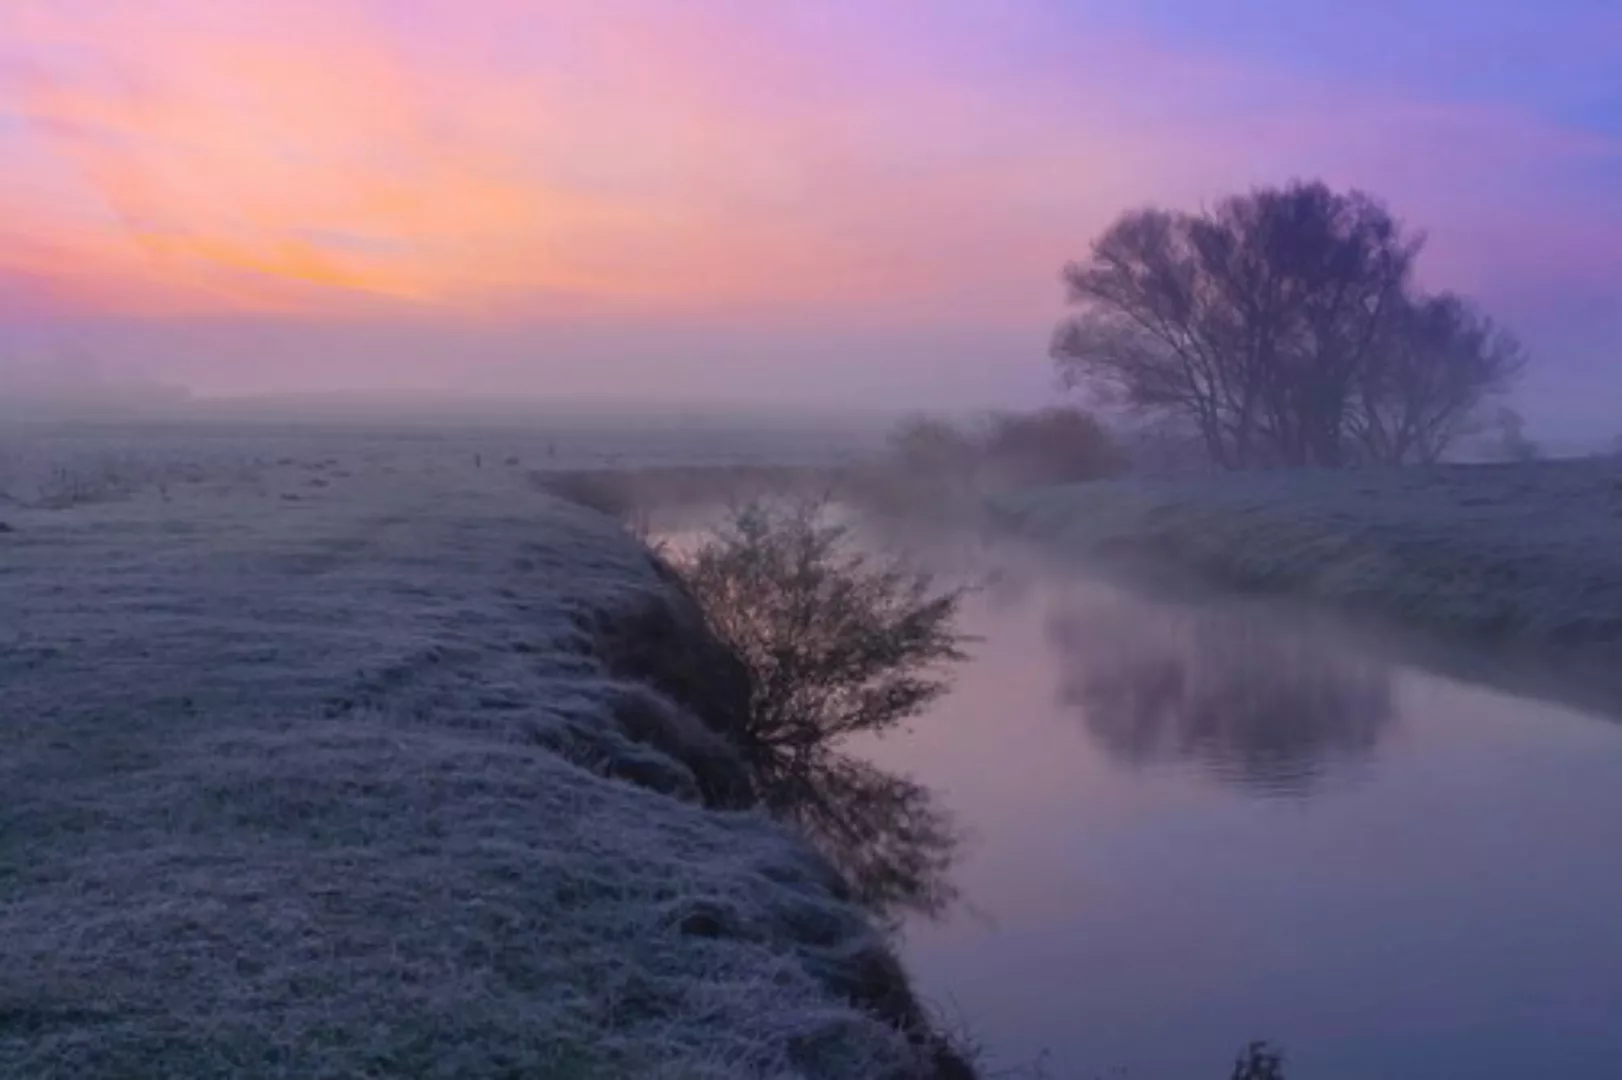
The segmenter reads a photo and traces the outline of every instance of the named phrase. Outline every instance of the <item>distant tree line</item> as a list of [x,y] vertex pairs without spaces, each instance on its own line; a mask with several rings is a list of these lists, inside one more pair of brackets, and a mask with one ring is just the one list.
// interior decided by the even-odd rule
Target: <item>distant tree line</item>
[[973,421],[957,422],[935,416],[919,415],[903,420],[890,434],[886,451],[874,468],[852,478],[850,494],[869,508],[913,512],[953,509],[994,491],[1085,481],[1121,473],[1128,465],[1127,455],[1113,435],[1092,413],[1066,405],[1025,412],[993,413]]
[[1124,214],[1093,243],[1088,258],[1067,265],[1063,275],[1074,312],[1055,333],[1051,352],[1065,385],[1090,390],[1097,401],[1127,408],[1146,419],[1175,421],[1196,436],[1210,461],[1225,468],[1436,462],[1456,439],[1482,423],[1484,407],[1511,387],[1527,362],[1521,344],[1468,301],[1454,294],[1421,292],[1412,277],[1423,242],[1366,193],[1337,193],[1321,183],[1298,183],[1232,196],[1197,214],[1144,208]]

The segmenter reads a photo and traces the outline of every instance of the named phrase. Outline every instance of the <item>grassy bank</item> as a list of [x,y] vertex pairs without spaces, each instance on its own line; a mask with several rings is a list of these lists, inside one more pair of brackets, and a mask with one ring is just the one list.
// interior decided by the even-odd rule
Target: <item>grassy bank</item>
[[533,470],[527,476],[533,488],[626,521],[640,520],[663,527],[678,527],[721,508],[768,496],[814,497],[846,486],[851,469],[839,466],[765,465],[645,465],[628,467]]
[[1084,557],[1187,572],[1201,579],[1252,592],[1302,598],[1468,641],[1584,657],[1598,664],[1622,656],[1622,466],[1606,461],[1566,461],[1507,465],[1447,466],[1394,470],[1280,471],[1112,481],[1025,492],[993,500],[993,517],[1020,534]]
[[799,837],[752,811],[745,773],[703,714],[737,706],[725,666],[645,553],[600,517],[530,492],[520,477],[292,461],[53,506],[10,506],[0,549],[0,1075],[38,1077],[907,1077],[937,1075],[937,1063],[900,1028],[922,1020],[898,965],[839,880]]

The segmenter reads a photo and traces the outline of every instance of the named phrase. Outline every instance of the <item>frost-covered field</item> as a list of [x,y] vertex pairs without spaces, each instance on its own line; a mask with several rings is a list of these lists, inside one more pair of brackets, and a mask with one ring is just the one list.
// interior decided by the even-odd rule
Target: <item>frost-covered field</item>
[[644,467],[829,466],[870,450],[862,435],[813,427],[779,430],[678,421],[661,424],[620,422],[452,425],[421,422],[330,423],[244,422],[28,424],[0,422],[0,513],[8,504],[59,505],[175,483],[224,482],[239,492],[255,489],[266,475],[293,469],[367,470],[370,475],[459,476],[476,463],[486,469],[551,470],[635,469]]
[[804,842],[752,812],[722,809],[741,774],[723,742],[603,645],[626,626],[642,627],[641,664],[692,657],[691,615],[665,588],[643,552],[601,518],[539,496],[489,435],[458,440],[289,433],[9,433],[0,442],[0,812],[0,1077],[872,1077],[921,1075],[918,1053],[894,1027],[850,1002],[864,998],[903,1013],[905,988],[882,943]]
[[1242,589],[1302,597],[1468,638],[1622,657],[1622,463],[1582,460],[1509,465],[1483,465],[1360,471],[1281,471],[1117,481],[1026,492],[996,500],[997,518],[1027,536],[1088,556],[1119,556],[1177,568]]

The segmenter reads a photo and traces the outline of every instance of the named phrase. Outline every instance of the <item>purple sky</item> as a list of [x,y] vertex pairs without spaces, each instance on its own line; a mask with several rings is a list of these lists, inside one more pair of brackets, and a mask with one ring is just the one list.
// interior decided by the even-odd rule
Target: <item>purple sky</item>
[[1057,270],[1119,211],[1148,201],[1187,207],[1254,184],[1309,176],[1370,189],[1431,238],[1421,277],[1470,294],[1527,340],[1537,360],[1520,402],[1539,431],[1598,438],[1622,429],[1622,8],[1595,0],[1228,3],[1188,0],[783,0],[592,0],[387,3],[378,0],[12,0],[0,17],[0,370],[93,356],[96,370],[180,380],[204,392],[374,387],[933,407],[1030,402],[1052,391],[1045,342],[1062,309]]

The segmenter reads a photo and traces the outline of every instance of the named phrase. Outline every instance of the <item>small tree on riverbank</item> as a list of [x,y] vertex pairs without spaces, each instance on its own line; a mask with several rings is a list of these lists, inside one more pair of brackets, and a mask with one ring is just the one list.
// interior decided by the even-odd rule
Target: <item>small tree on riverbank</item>
[[804,500],[783,505],[759,500],[735,510],[691,550],[668,557],[717,636],[742,659],[751,676],[751,707],[741,730],[725,732],[742,751],[767,809],[800,824],[844,872],[861,900],[882,913],[898,908],[938,912],[953,898],[944,874],[956,850],[956,831],[926,789],[855,759],[838,748],[851,735],[882,733],[925,710],[948,689],[950,668],[964,658],[965,637],[956,626],[963,590],[939,588],[930,575],[860,549],[848,526],[833,522],[826,501]]
[[883,731],[920,712],[947,690],[946,668],[965,658],[955,624],[963,590],[937,588],[931,575],[858,549],[847,526],[830,522],[828,504],[815,499],[782,506],[757,501],[734,511],[691,551],[672,560],[711,623],[712,629],[746,661],[755,677],[749,730],[733,733],[748,754],[775,760],[793,759],[851,735]]

